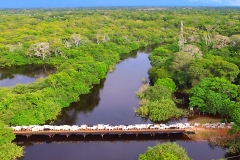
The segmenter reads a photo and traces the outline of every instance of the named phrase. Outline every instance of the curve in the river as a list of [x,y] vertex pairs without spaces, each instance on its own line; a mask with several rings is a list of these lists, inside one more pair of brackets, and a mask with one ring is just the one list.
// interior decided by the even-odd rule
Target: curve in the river
[[[101,81],[100,85],[95,85],[90,94],[80,96],[80,102],[72,103],[71,106],[63,110],[62,113],[55,122],[52,123],[55,125],[61,125],[102,124],[111,124],[115,125],[126,124],[130,124],[153,123],[146,119],[136,117],[133,111],[133,107],[138,107],[139,99],[135,98],[135,91],[137,91],[141,84],[141,80],[143,77],[148,78],[147,70],[151,67],[148,57],[152,49],[131,53],[129,57],[123,57],[122,63],[117,64],[114,72],[108,74],[106,79]],[[148,146],[153,146],[160,142],[175,141],[183,147],[184,147],[191,158],[195,160],[215,159],[227,156],[225,151],[218,147],[209,147],[207,141],[189,141],[180,135],[167,137],[163,136],[155,138],[136,136],[117,141],[116,138],[109,137],[107,141],[95,140],[94,135],[90,135],[84,139],[83,137],[70,136],[69,138],[56,136],[55,139],[48,138],[47,141],[41,139],[41,136],[28,139],[20,137],[15,140],[16,144],[25,146],[25,157],[21,158],[24,160],[51,160],[55,159],[60,160],[76,160],[80,159],[85,160],[91,160],[95,159],[100,160],[123,160],[133,160],[137,159],[139,154],[145,152]],[[102,138],[99,135],[98,138]]]

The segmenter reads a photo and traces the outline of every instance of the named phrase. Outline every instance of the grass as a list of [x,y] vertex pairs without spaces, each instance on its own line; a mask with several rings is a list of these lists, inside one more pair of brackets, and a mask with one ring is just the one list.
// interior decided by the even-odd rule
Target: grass
[[212,123],[216,123],[221,121],[221,118],[220,117],[216,117],[202,116],[193,116],[195,117],[190,117],[188,118],[188,122],[193,123],[198,123],[203,124],[211,122]]

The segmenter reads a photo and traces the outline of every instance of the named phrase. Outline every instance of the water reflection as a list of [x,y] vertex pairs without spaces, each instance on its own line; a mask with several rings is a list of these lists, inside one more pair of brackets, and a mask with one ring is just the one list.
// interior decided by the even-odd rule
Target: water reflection
[[137,58],[137,53],[139,52],[143,53],[150,54],[153,50],[154,49],[157,47],[159,47],[159,45],[149,45],[151,46],[144,47],[138,50],[133,51],[128,54],[121,54],[120,57],[121,61],[124,60],[132,58]]
[[208,141],[193,141],[185,139],[180,139],[181,137],[177,138],[167,137],[160,137],[154,138],[148,137],[148,139],[140,139],[130,140],[116,137],[115,139],[120,139],[118,140],[114,140],[108,139],[104,140],[105,138],[101,140],[100,136],[97,138],[91,135],[91,139],[81,140],[73,140],[69,136],[69,139],[62,141],[53,141],[49,140],[44,142],[38,141],[35,142],[27,141],[20,145],[24,145],[26,153],[24,158],[21,159],[28,160],[43,160],[51,160],[55,159],[60,160],[76,160],[80,159],[87,160],[93,159],[102,160],[110,159],[108,160],[134,160],[138,159],[138,155],[145,152],[149,146],[153,146],[159,143],[172,142],[174,141],[180,145],[185,148],[190,158],[194,160],[204,160],[217,159],[225,157],[229,157],[233,155],[225,153],[220,147],[208,148]]
[[168,141],[185,140],[190,141],[190,139],[182,134],[176,133],[174,133],[169,135],[165,134],[155,134],[155,136],[151,136],[150,134],[140,134],[137,136],[133,134],[121,134],[123,135],[119,136],[116,134],[107,134],[103,136],[105,137],[101,137],[101,135],[94,134],[86,135],[86,138],[81,135],[69,135],[71,136],[67,137],[64,135],[54,135],[54,136],[50,138],[50,137],[46,135],[38,136],[31,136],[28,138],[25,136],[17,136],[17,138],[13,142],[21,146],[22,145],[27,146],[36,144],[55,143],[59,143],[57,144],[64,143],[71,143],[90,142],[112,142],[114,143],[118,141],[124,141],[125,143],[129,143],[133,141],[148,141],[157,140]]
[[50,74],[54,73],[56,70],[57,69],[52,66],[46,65],[26,65],[22,66],[16,66],[0,68],[0,86],[14,86],[19,83],[24,84],[30,83],[34,82],[37,78],[43,77],[47,77]]
[[[54,136],[54,138],[44,137],[31,137],[28,139],[24,137],[20,138],[18,137],[15,141],[18,145],[25,146],[25,156],[21,159],[28,160],[43,160],[50,160],[54,159],[61,160],[79,160],[77,159],[90,160],[94,159],[101,160],[111,159],[118,160],[132,160],[137,159],[139,154],[145,152],[148,146],[153,146],[160,142],[161,143],[168,141],[175,141],[185,148],[191,158],[195,160],[215,159],[228,156],[225,151],[218,147],[210,148],[207,141],[190,141],[181,136],[169,137],[163,135],[154,137],[141,135],[139,137],[122,135],[120,139],[118,136],[104,136],[103,140],[100,135],[87,135],[86,138],[79,136],[71,136],[67,138],[64,136]],[[153,123],[147,118],[136,117],[132,107],[138,107],[139,99],[135,98],[135,93],[141,85],[141,79],[144,77],[148,77],[147,71],[151,66],[148,57],[151,51],[151,47],[138,52],[133,52],[129,55],[121,57],[122,58],[122,62],[116,65],[116,70],[112,73],[108,73],[106,80],[102,80],[100,84],[93,87],[90,94],[80,96],[80,102],[72,103],[69,108],[63,109],[62,113],[54,123],[56,125],[63,125],[67,124],[71,125],[92,124],[111,124],[115,125],[126,124]],[[177,121],[188,122],[188,118],[184,118]],[[167,123],[176,123],[175,119]]]
[[72,125],[76,124],[76,120],[79,113],[80,112],[84,114],[88,114],[86,113],[91,112],[95,109],[94,108],[98,106],[100,101],[100,91],[104,86],[105,79],[104,79],[100,81],[100,84],[93,85],[93,88],[91,89],[89,94],[81,95],[80,97],[80,101],[72,103],[71,103],[69,107],[64,109],[61,113],[61,114],[53,124],[56,125],[67,124]]
[[[145,53],[145,52],[135,51],[122,58],[123,59],[120,63],[116,65],[116,70],[112,73],[108,73],[106,80],[102,80],[99,85],[94,85],[94,87],[89,94],[80,96],[80,101],[72,104],[67,108],[63,109],[61,114],[53,124],[59,125],[70,124],[68,125],[79,124],[77,125],[86,124],[96,124],[100,123],[117,125],[122,124],[151,123],[148,118],[144,118],[136,117],[133,111],[133,107],[138,107],[139,98],[138,100],[135,96],[135,93],[141,85],[141,80],[143,77],[148,78],[147,71],[151,66],[148,57],[150,55]],[[151,52],[151,48],[146,50],[146,52]]]

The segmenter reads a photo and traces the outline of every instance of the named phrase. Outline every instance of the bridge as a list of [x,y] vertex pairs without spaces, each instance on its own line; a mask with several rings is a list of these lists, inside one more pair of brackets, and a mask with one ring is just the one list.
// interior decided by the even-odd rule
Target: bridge
[[17,136],[20,136],[18,135],[29,137],[33,135],[45,135],[51,137],[55,136],[56,135],[64,135],[67,137],[73,135],[83,136],[84,137],[88,135],[99,135],[103,138],[104,135],[118,135],[120,138],[122,134],[133,135],[139,136],[137,135],[142,134],[147,134],[153,136],[155,136],[155,134],[167,134],[167,135],[176,133],[185,134],[190,132],[185,129],[189,128],[193,128],[195,126],[191,126],[188,124],[183,125],[183,124],[170,125],[168,126],[164,124],[147,124],[125,125],[121,125],[115,126],[111,125],[97,124],[99,125],[90,126],[86,125],[76,126],[77,125],[71,126],[67,125],[59,126],[46,125],[40,126],[36,125],[28,126],[16,126],[11,128],[15,131],[12,132]]
[[152,136],[155,136],[155,134],[168,134],[166,135],[177,133],[182,133],[182,134],[186,133],[186,130],[176,129],[157,130],[149,129],[145,129],[143,130],[103,130],[105,131],[97,130],[88,130],[70,131],[41,131],[37,132],[29,131],[14,131],[13,133],[17,136],[21,135],[24,136],[28,137],[32,135],[46,135],[50,137],[52,137],[55,135],[64,135],[67,137],[71,135],[80,135],[84,137],[87,135],[101,135],[102,137],[105,135],[117,135],[120,137],[124,134],[134,134],[137,136],[140,134],[148,134]]

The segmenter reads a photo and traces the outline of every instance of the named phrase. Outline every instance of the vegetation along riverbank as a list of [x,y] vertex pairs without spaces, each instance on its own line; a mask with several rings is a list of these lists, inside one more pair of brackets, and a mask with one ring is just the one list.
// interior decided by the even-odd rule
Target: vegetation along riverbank
[[[165,44],[155,49],[150,56],[152,67],[149,71],[149,77],[153,85],[151,86],[145,84],[136,92],[136,96],[141,99],[139,108],[133,110],[139,115],[143,117],[149,116],[152,121],[161,121],[182,116],[186,116],[186,111],[176,107],[176,103],[181,102],[174,97],[173,93],[176,91],[186,92],[189,96],[189,110],[196,109],[201,112],[205,113],[221,115],[225,122],[231,121],[235,122],[228,134],[234,134],[239,133],[239,92],[239,65],[240,67],[239,52],[240,42],[239,27],[235,26],[232,28],[225,27],[226,23],[220,20],[224,17],[229,17],[228,22],[234,23],[236,20],[230,20],[230,14],[224,13],[228,10],[220,9],[217,16],[212,17],[215,13],[210,10],[212,16],[204,22],[204,19],[194,15],[192,20],[188,15],[188,19],[182,18],[177,25],[179,29],[177,40],[172,43]],[[222,138],[224,145],[220,144],[221,136],[207,136],[210,141],[214,141],[215,144],[225,147],[229,147],[229,152],[239,152],[240,147],[239,144],[238,135],[227,139]],[[196,138],[201,139],[211,131],[201,130]],[[202,20],[202,25],[196,24]],[[214,18],[222,16],[219,20]],[[221,135],[218,131],[215,133]],[[223,135],[227,136],[225,131]],[[230,13],[235,14],[234,11]]]
[[[119,60],[121,55],[151,44],[163,44],[154,50],[150,57],[152,67],[149,71],[149,77],[154,85],[149,87],[140,95],[142,106],[140,114],[144,116],[148,115],[153,121],[164,120],[174,117],[186,115],[185,111],[176,107],[177,100],[172,96],[175,91],[182,90],[187,90],[190,96],[190,107],[194,107],[203,112],[223,115],[226,120],[234,121],[233,132],[239,132],[240,117],[239,113],[239,75],[240,57],[239,9],[231,8],[159,8],[148,10],[142,8],[100,9],[94,8],[90,9],[67,9],[1,10],[0,31],[0,66],[16,66],[30,64],[52,65],[57,69],[56,73],[50,75],[46,78],[39,78],[33,83],[26,85],[19,84],[13,87],[0,87],[0,105],[1,137],[10,137],[6,142],[1,138],[0,143],[1,152],[6,154],[0,154],[0,159],[13,159],[23,154],[21,149],[10,143],[14,137],[11,132],[5,133],[5,125],[20,125],[43,124],[47,121],[55,120],[62,108],[68,107],[71,102],[79,101],[79,95],[89,93],[93,84],[99,83],[101,79],[105,78],[107,72],[112,70]],[[11,154],[7,154],[12,148],[17,150]]]

